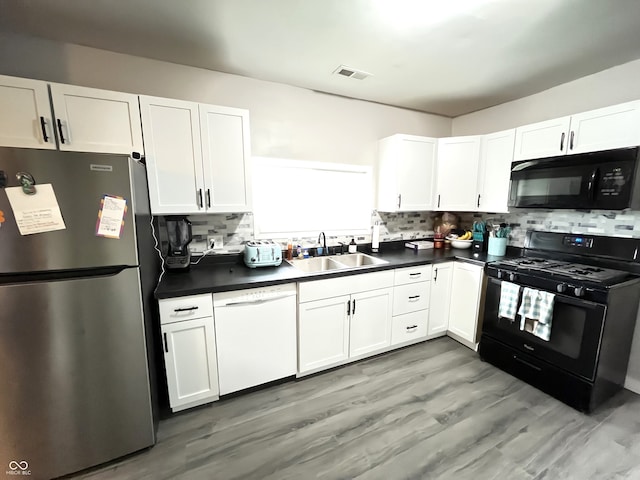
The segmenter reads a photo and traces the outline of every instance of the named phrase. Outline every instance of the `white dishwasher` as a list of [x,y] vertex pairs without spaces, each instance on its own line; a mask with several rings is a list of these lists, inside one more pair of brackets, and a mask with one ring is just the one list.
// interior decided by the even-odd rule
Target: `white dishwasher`
[[215,326],[220,394],[222,395],[297,374],[296,298],[296,284],[285,284],[260,288],[218,293],[213,294]]

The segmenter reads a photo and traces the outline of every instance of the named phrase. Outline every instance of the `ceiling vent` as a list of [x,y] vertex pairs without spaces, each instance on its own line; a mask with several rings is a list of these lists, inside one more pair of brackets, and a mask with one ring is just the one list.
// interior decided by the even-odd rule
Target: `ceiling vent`
[[341,65],[332,73],[340,75],[354,79],[361,80],[373,75],[372,74],[350,67],[344,65]]

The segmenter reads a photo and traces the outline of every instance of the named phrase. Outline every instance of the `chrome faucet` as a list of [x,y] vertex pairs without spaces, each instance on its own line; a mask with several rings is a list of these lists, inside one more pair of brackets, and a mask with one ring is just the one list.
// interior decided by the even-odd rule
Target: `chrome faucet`
[[[324,232],[320,232],[317,243],[322,245],[323,249],[322,251],[322,255],[326,255],[328,254],[327,249],[326,240],[326,236]],[[321,242],[321,237],[323,240],[322,244]]]

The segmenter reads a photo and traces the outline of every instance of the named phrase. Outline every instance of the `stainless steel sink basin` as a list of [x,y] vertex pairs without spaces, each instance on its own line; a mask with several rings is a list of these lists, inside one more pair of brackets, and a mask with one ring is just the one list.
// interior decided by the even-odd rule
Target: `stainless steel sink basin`
[[303,259],[286,260],[290,265],[306,273],[315,273],[327,271],[351,269],[361,267],[381,265],[389,262],[364,254],[358,253],[356,254],[348,254],[325,257],[318,257]]
[[314,258],[286,260],[289,264],[302,271],[308,273],[320,272],[345,268],[345,266],[335,261],[330,257],[314,257]]
[[364,254],[360,253],[354,254],[348,254],[335,257],[335,261],[340,263],[350,268],[360,267],[365,266],[369,266],[380,265],[388,263],[387,261]]

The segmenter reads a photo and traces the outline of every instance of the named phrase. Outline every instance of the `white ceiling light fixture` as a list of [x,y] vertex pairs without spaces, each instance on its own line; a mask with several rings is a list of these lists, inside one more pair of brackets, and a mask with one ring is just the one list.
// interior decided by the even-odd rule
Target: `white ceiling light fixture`
[[372,74],[364,71],[360,70],[345,65],[341,65],[336,69],[334,70],[333,74],[335,74],[359,80],[362,80],[368,77],[372,76]]
[[499,0],[374,0],[375,8],[383,22],[400,29],[422,27],[442,23],[455,17],[463,15],[472,15],[482,8]]

